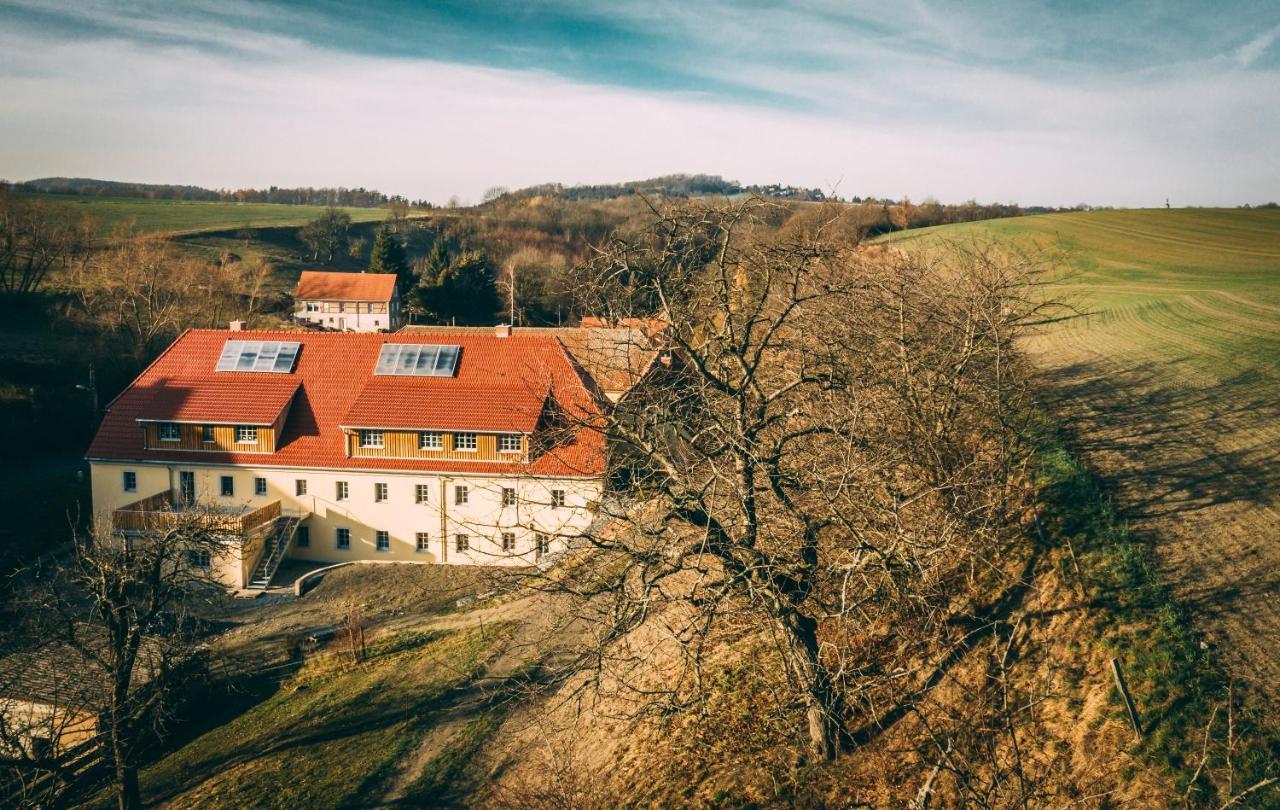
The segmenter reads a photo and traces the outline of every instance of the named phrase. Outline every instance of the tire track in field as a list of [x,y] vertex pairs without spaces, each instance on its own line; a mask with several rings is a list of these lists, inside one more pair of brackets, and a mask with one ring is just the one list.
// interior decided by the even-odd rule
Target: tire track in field
[[1181,247],[1189,247],[1205,252],[1223,252],[1268,259],[1280,259],[1280,251],[1273,251],[1244,247],[1229,241],[1216,240],[1212,241],[1200,240],[1153,231],[1147,231],[1118,224],[1099,221],[1094,221],[1089,226],[1094,229],[1136,241],[1140,240],[1166,244]]

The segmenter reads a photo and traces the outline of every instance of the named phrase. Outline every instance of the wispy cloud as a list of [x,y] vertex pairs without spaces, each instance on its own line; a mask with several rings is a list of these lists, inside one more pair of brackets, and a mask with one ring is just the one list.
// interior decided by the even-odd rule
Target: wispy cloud
[[74,6],[43,0],[0,0],[0,177],[66,173],[212,185],[357,183],[442,201],[455,192],[474,198],[486,187],[547,181],[596,182],[678,171],[714,171],[746,181],[786,181],[865,193],[1059,203],[1242,202],[1272,197],[1280,179],[1273,133],[1280,127],[1280,81],[1267,56],[1280,28],[1256,36],[1224,15],[1220,26],[1173,7],[1159,20],[1109,5],[1091,17],[1048,11],[1039,3],[1006,2],[999,11],[923,0],[900,4],[819,0],[753,5],[717,0],[619,0],[606,8],[565,0],[475,5],[444,0],[416,13],[370,0],[356,7],[337,0],[321,7],[243,0],[234,3],[85,0]]
[[1235,51],[1234,56],[1239,65],[1246,68],[1252,65],[1267,52],[1280,36],[1280,24],[1267,31],[1263,32]]

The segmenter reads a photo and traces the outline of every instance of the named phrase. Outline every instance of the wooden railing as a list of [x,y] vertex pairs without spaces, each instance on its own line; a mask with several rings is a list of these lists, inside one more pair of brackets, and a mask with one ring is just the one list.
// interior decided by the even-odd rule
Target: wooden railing
[[120,532],[136,532],[163,531],[173,528],[180,520],[188,519],[194,514],[201,523],[211,529],[232,534],[246,535],[275,520],[281,513],[281,504],[278,500],[254,510],[238,514],[221,513],[205,509],[198,506],[183,509],[176,507],[171,489],[116,509],[113,515],[113,528]]

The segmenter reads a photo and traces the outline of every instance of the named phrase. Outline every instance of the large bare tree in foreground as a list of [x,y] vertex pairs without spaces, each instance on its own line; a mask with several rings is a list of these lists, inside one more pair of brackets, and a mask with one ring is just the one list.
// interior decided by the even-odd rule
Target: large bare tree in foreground
[[33,718],[40,727],[24,727],[20,717],[0,725],[0,763],[11,773],[42,786],[45,798],[65,787],[70,774],[62,773],[64,752],[56,745],[36,751],[27,742],[35,733],[55,742],[64,731],[88,717],[96,718],[96,732],[112,768],[119,807],[125,810],[142,807],[138,773],[144,753],[166,722],[174,700],[203,656],[190,628],[189,611],[210,587],[209,563],[226,550],[227,536],[210,530],[208,516],[198,510],[154,513],[152,528],[145,535],[127,541],[103,527],[77,540],[70,558],[46,562],[21,577],[26,588],[17,605],[25,622],[6,634],[7,654],[45,660],[45,686],[69,709],[50,718]]
[[590,575],[556,579],[606,615],[608,630],[593,649],[597,664],[625,670],[627,634],[666,608],[682,666],[664,690],[637,686],[641,698],[697,702],[709,640],[728,628],[765,634],[803,714],[812,757],[829,760],[852,741],[851,723],[874,688],[901,675],[920,639],[884,644],[890,622],[919,634],[970,608],[974,584],[1021,535],[1017,521],[1026,506],[1022,472],[1027,456],[1016,421],[1024,384],[1013,343],[1038,312],[1029,295],[1039,276],[1035,264],[981,251],[949,252],[944,260],[857,245],[835,208],[777,229],[763,225],[776,215],[766,202],[752,201],[718,208],[696,204],[656,211],[649,227],[613,238],[584,270],[580,283],[584,311],[616,321],[639,317],[665,321],[672,360],[664,379],[637,389],[594,426],[608,435],[615,488],[611,525],[585,539],[598,549]]

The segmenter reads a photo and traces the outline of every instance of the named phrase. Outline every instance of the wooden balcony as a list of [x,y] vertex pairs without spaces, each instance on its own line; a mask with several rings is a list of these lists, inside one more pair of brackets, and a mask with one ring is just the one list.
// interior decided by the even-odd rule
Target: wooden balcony
[[191,514],[197,514],[200,522],[212,530],[247,538],[264,530],[281,515],[281,503],[277,500],[253,510],[223,511],[200,505],[189,508],[179,507],[171,489],[118,508],[113,514],[113,529],[118,532],[147,532],[166,531]]

